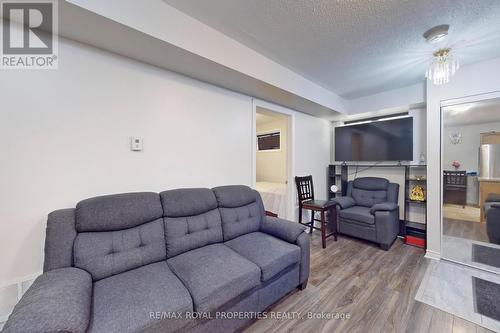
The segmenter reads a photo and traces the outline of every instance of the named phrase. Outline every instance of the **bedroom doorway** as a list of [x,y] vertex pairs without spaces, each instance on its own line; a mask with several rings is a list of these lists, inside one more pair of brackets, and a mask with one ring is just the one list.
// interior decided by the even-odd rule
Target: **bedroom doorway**
[[291,116],[262,106],[256,105],[255,110],[255,134],[254,138],[255,142],[254,156],[255,166],[255,188],[261,195],[264,205],[265,210],[277,215],[281,218],[291,218],[289,210],[290,206],[290,184],[290,177],[291,173],[289,164],[291,147]]

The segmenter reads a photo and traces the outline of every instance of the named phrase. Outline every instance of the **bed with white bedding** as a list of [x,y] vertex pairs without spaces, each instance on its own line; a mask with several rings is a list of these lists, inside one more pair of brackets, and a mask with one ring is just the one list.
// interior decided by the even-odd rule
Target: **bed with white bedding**
[[286,218],[286,192],[287,185],[283,183],[267,182],[256,182],[256,189],[260,194],[262,198],[265,210],[279,215],[277,216],[281,218]]

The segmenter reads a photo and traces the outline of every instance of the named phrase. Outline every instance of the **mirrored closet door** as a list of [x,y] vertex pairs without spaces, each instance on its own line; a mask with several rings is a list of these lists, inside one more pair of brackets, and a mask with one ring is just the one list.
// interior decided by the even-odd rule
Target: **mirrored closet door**
[[489,271],[500,273],[500,98],[479,101],[445,106],[441,108],[443,125],[442,132],[442,192],[443,196],[442,217],[442,228],[443,232],[442,245],[442,252],[444,258]]

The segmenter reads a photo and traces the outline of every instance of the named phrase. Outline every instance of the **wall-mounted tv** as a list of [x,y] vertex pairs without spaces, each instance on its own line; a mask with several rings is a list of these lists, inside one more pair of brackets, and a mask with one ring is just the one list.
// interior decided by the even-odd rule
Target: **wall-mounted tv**
[[413,161],[413,117],[407,117],[390,120],[380,120],[367,123],[363,123],[337,127],[335,129],[335,160],[339,162],[360,161],[372,162],[387,161]]

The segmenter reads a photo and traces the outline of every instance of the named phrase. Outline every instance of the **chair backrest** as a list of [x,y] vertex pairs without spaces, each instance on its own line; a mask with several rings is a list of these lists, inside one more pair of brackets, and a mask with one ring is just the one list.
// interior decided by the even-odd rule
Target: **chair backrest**
[[239,185],[223,186],[212,188],[216,198],[222,222],[223,240],[227,241],[237,237],[248,233],[255,232],[259,230],[262,222],[265,218],[265,210],[259,193],[247,186]]
[[398,201],[399,185],[394,183],[390,183],[387,179],[375,177],[361,177],[349,182],[346,195],[351,197],[355,200],[357,205],[361,206],[370,207],[377,203],[388,202],[392,202],[397,204]]
[[297,189],[298,199],[299,204],[301,204],[305,201],[310,200],[314,200],[314,192],[312,175],[300,177],[296,176],[295,181]]
[[443,182],[444,186],[456,186],[465,187],[467,184],[467,180],[466,171],[454,171],[444,170],[443,173],[443,178],[444,176]]

